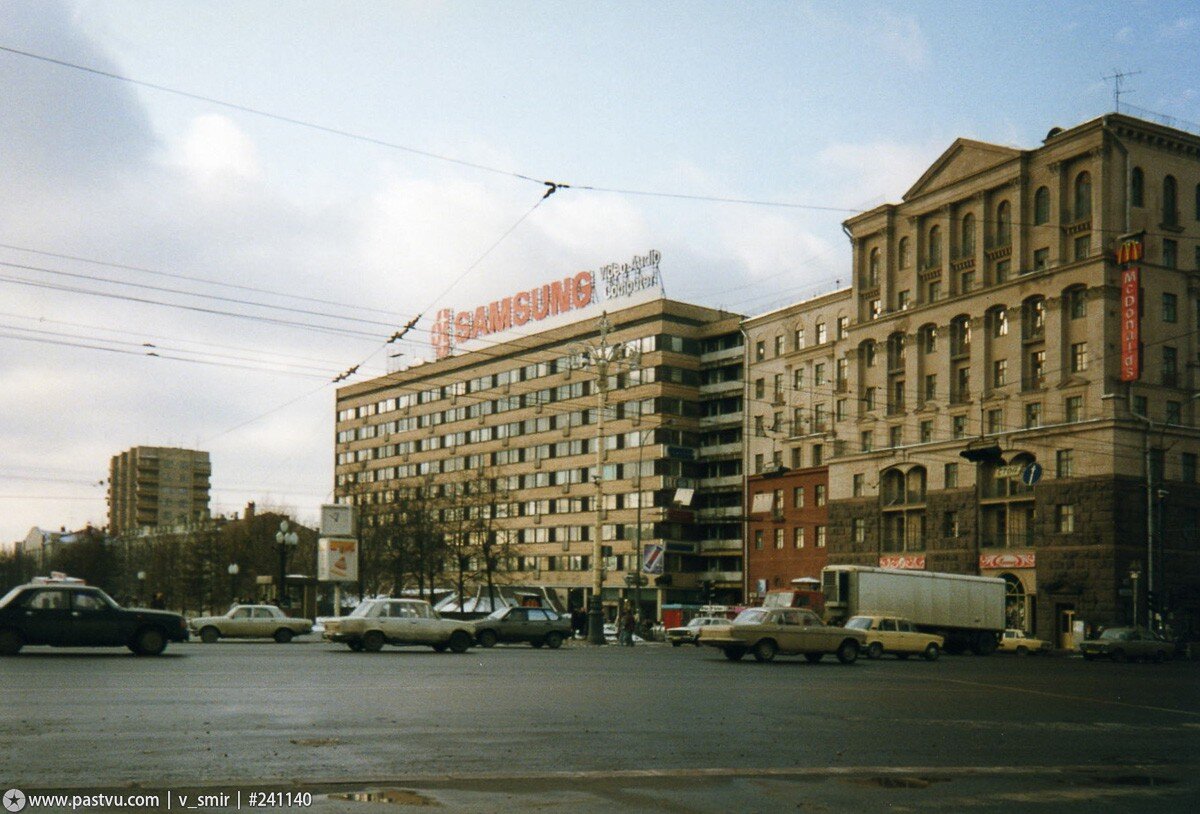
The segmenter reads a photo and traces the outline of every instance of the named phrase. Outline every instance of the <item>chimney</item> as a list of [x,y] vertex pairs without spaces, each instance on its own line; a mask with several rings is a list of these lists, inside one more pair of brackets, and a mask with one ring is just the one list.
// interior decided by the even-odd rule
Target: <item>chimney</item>
[[246,520],[250,520],[254,519],[255,515],[255,502],[251,501],[247,503],[245,511],[244,516]]

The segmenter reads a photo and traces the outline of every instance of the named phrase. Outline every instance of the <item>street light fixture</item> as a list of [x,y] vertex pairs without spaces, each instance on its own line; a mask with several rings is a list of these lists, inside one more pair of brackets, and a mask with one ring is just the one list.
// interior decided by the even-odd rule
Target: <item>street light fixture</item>
[[139,570],[136,575],[138,583],[138,602],[140,606],[144,601],[144,585],[146,577],[146,572],[143,570]]
[[596,493],[596,515],[592,557],[592,594],[589,601],[588,618],[588,643],[599,645],[606,644],[603,629],[602,595],[604,578],[602,564],[603,498],[604,425],[607,406],[608,379],[611,368],[618,369],[623,364],[629,371],[640,367],[640,351],[622,342],[608,343],[608,336],[611,325],[604,311],[599,323],[599,341],[581,346],[582,363],[584,367],[595,367],[598,393],[596,446],[596,465],[593,477]]
[[295,547],[299,541],[298,535],[293,531],[289,531],[289,524],[286,519],[280,522],[280,529],[275,536],[276,542],[279,548],[279,581],[277,593],[277,602],[280,607],[284,607],[287,600],[285,589],[286,568],[287,554],[288,547]]
[[227,569],[230,578],[230,593],[231,603],[237,603],[237,594],[236,590],[237,578],[240,569],[238,563],[230,563]]

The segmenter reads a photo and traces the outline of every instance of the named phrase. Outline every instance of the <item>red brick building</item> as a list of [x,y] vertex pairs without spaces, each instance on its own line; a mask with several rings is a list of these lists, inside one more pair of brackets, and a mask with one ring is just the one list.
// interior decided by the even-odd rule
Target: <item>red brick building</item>
[[747,481],[747,505],[749,513],[745,568],[747,604],[756,604],[766,591],[790,587],[793,579],[807,577],[819,579],[821,570],[826,564],[828,469],[822,466],[796,470],[782,468],[749,477]]

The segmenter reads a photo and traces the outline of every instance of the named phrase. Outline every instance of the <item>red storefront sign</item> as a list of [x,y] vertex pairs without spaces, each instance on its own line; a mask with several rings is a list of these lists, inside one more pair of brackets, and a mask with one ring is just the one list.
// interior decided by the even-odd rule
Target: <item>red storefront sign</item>
[[1007,553],[1003,554],[984,554],[979,556],[979,569],[1001,569],[1034,568],[1036,564],[1036,554],[1032,553],[1020,554]]
[[879,559],[879,567],[884,568],[911,570],[925,570],[926,566],[926,557],[923,555],[882,555]]
[[1121,270],[1121,302],[1120,309],[1121,327],[1120,331],[1121,345],[1121,358],[1120,381],[1137,381],[1140,377],[1140,269],[1135,266]]

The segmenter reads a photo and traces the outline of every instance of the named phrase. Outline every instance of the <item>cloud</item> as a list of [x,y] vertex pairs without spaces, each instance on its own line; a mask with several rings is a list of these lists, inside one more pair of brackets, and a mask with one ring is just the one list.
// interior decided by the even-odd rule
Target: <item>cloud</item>
[[880,14],[878,23],[868,26],[866,33],[871,42],[885,55],[893,58],[914,69],[927,67],[930,63],[930,46],[916,17],[885,11]]
[[830,180],[825,187],[830,190],[834,204],[857,210],[864,209],[886,202],[896,202],[950,144],[952,140],[931,139],[923,143],[915,142],[908,143],[882,140],[855,143],[843,142],[830,144],[817,153],[815,165],[820,178]]
[[168,160],[203,187],[224,187],[235,189],[246,183],[259,180],[262,172],[256,148],[247,135],[225,116],[209,114],[194,118],[187,131],[176,146]]

